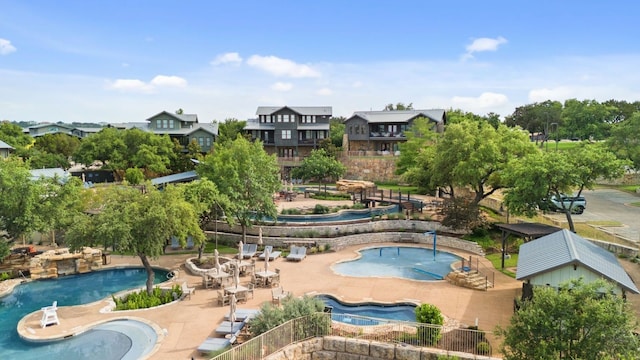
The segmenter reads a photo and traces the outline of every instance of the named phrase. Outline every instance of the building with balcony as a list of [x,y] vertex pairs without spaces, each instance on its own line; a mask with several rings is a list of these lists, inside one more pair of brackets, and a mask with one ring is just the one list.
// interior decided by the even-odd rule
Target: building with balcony
[[389,111],[362,111],[356,112],[350,117],[344,121],[345,127],[345,133],[347,142],[342,146],[351,153],[356,152],[360,152],[364,154],[394,154],[399,151],[399,144],[406,141],[405,131],[413,124],[414,120],[422,117],[427,119],[434,124],[433,131],[442,132],[446,124],[446,110],[438,109],[430,110],[411,110]]

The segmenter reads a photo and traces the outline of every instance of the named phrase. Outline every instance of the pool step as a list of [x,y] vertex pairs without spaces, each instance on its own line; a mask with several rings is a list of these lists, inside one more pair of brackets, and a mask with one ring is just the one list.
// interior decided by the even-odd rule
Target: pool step
[[474,271],[468,272],[457,270],[449,273],[446,277],[447,281],[455,285],[467,288],[486,291],[489,288],[493,287],[493,284],[487,280],[485,276]]

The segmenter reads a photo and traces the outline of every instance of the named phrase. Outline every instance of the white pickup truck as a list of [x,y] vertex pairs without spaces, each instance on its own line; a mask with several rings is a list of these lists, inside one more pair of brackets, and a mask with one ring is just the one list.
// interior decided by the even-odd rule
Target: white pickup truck
[[[548,209],[552,211],[562,211],[571,207],[571,213],[576,214],[582,214],[586,207],[586,199],[582,196],[577,197],[573,196],[563,195],[559,198],[554,195],[547,201]],[[573,199],[573,205],[571,203]]]

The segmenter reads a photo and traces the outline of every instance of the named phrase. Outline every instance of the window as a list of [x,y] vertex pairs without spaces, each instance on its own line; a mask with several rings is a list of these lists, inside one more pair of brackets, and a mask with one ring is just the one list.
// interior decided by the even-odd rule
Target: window
[[318,131],[317,134],[317,139],[324,139],[325,137],[325,131]]
[[198,139],[198,142],[201,148],[202,147],[204,146],[204,138],[200,137],[196,138]]
[[159,129],[162,127],[162,120],[160,119],[159,118],[156,122],[156,128]]
[[163,122],[163,128],[168,128],[168,119],[164,119]]
[[291,122],[296,122],[296,116],[295,114],[291,114],[290,117]]
[[211,147],[211,138],[209,137],[204,138],[206,139],[206,147]]
[[282,122],[282,115],[280,114],[278,115],[277,116],[277,122]]
[[282,137],[280,138],[285,139],[291,139],[291,130],[282,130]]
[[174,127],[174,121],[175,120],[171,119],[169,121],[169,128],[173,129]]

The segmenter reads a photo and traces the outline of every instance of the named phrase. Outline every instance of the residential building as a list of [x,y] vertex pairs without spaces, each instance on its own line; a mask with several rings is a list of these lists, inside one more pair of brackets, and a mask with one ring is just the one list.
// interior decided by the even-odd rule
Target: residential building
[[14,150],[14,148],[8,144],[0,140],[0,159],[7,158]]
[[148,122],[145,130],[161,135],[168,134],[172,139],[176,139],[186,148],[193,139],[200,145],[202,152],[209,152],[213,146],[218,133],[218,123],[199,123],[198,118],[196,114],[179,114],[163,111],[145,120]]
[[406,141],[405,131],[410,127],[417,118],[425,118],[434,124],[434,131],[443,132],[446,124],[446,115],[445,110],[439,109],[433,109],[431,110],[367,111],[362,111],[356,112],[350,117],[344,121],[347,142],[343,143],[343,147],[350,152],[374,152],[374,154],[393,154],[399,151],[399,144]]
[[49,134],[54,134],[61,133],[69,135],[72,135],[73,126],[67,124],[55,123],[44,123],[31,126],[23,131],[28,134],[32,137],[38,137],[43,136]]
[[330,119],[332,115],[332,107],[328,106],[308,107],[286,107],[260,106],[256,111],[257,119],[248,119],[244,131],[250,135],[252,140],[258,140],[262,141],[265,151],[270,154],[275,154],[280,158],[302,158],[309,155],[312,149],[318,148],[322,140],[329,137]]

